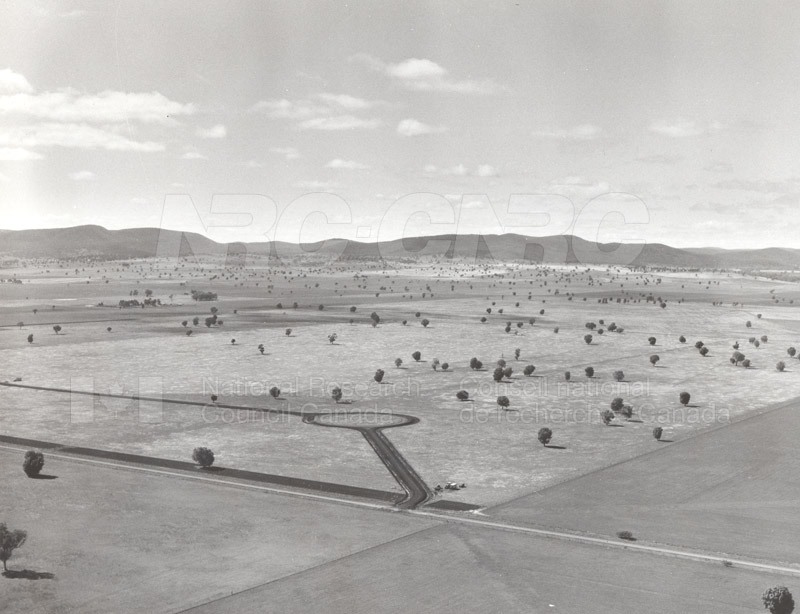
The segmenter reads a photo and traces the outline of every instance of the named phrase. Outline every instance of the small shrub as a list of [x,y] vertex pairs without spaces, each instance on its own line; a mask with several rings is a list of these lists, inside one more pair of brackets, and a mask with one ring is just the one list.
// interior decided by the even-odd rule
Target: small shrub
[[620,531],[616,534],[619,539],[620,539],[628,541],[635,541],[635,539],[631,531]]

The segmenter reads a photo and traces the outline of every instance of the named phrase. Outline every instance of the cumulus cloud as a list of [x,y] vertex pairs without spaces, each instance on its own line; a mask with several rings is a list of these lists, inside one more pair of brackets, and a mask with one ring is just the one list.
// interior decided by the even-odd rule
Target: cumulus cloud
[[479,166],[476,172],[478,177],[494,177],[498,175],[498,172],[496,168],[488,164],[484,164]]
[[57,123],[45,123],[41,124],[13,126],[0,131],[0,145],[14,148],[59,147],[83,149],[103,149],[113,151],[155,152],[164,150],[164,144],[148,141],[135,141],[122,134],[124,129],[118,126],[98,127],[85,124]]
[[329,182],[314,180],[305,180],[303,181],[299,181],[293,184],[297,188],[322,191],[323,190],[328,190],[334,188],[338,186],[338,184],[334,182]]
[[132,93],[113,91],[106,91],[96,94],[82,94],[72,87],[52,92],[35,93],[21,92],[0,96],[0,116],[20,116],[49,121],[101,123],[120,123],[128,121],[163,124],[174,123],[174,117],[194,114],[197,108],[192,104],[184,104],[170,100],[158,92],[140,93]]
[[532,136],[565,140],[590,140],[595,139],[601,136],[603,131],[599,126],[588,124],[582,124],[569,128],[534,132]]
[[434,61],[423,58],[410,58],[398,63],[388,63],[367,54],[356,54],[349,59],[354,62],[359,63],[376,72],[382,73],[399,86],[412,91],[433,91],[466,94],[479,94],[484,95],[497,93],[501,88],[490,80],[456,79],[451,77],[446,69]]
[[397,127],[397,133],[403,136],[411,137],[444,132],[446,128],[442,126],[434,126],[426,124],[418,120],[412,118],[408,118],[400,121]]
[[86,170],[81,171],[73,172],[68,175],[71,180],[78,182],[82,182],[89,181],[93,180],[96,176],[93,172]]
[[361,118],[351,115],[340,115],[342,116],[324,117],[317,117],[303,121],[298,124],[298,128],[305,130],[308,129],[328,131],[337,131],[357,129],[373,129],[379,127],[382,123],[377,119],[371,119]]
[[275,154],[283,156],[287,160],[294,160],[300,158],[301,156],[297,149],[293,147],[274,147],[269,149],[269,152]]
[[227,128],[223,125],[219,124],[208,128],[197,128],[196,135],[201,138],[210,139],[219,139],[227,137]]
[[259,101],[251,107],[251,111],[265,113],[270,119],[283,119],[298,120],[298,129],[310,129],[334,131],[356,129],[375,129],[383,123],[378,119],[359,117],[353,114],[372,108],[377,103],[353,96],[342,94],[321,93],[315,96],[313,100],[304,99],[293,101],[286,99],[276,99]]
[[326,164],[326,168],[335,169],[360,170],[368,169],[368,166],[359,162],[348,160],[344,160],[339,158],[335,158]]
[[11,147],[0,147],[0,161],[16,161],[39,160],[43,159],[45,157],[38,153],[23,148]]
[[24,76],[8,68],[0,69],[0,94],[6,94],[29,93],[33,91],[33,87]]
[[187,151],[180,157],[185,160],[201,160],[208,159],[207,157],[199,152],[195,151]]
[[650,125],[649,130],[663,136],[674,138],[684,138],[693,137],[720,131],[725,127],[722,124],[715,121],[705,124],[690,120],[679,119],[671,121],[663,120],[654,122]]

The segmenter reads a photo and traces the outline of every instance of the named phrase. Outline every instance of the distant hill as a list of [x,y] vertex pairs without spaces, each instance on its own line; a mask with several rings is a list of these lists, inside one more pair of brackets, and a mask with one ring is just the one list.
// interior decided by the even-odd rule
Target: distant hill
[[58,258],[69,259],[87,257],[107,259],[145,258],[159,256],[217,255],[258,254],[279,258],[314,254],[331,259],[371,261],[382,259],[393,260],[430,256],[485,259],[499,261],[520,261],[577,264],[631,264],[637,266],[700,268],[777,269],[800,269],[800,249],[770,248],[754,250],[726,250],[718,248],[675,248],[658,243],[645,245],[617,244],[599,244],[569,235],[540,237],[531,237],[515,234],[491,235],[442,235],[401,239],[379,243],[367,243],[337,239],[302,245],[280,242],[238,243],[219,243],[199,234],[153,228],[110,230],[92,224],[78,227],[13,231],[0,229],[0,255],[25,258]]

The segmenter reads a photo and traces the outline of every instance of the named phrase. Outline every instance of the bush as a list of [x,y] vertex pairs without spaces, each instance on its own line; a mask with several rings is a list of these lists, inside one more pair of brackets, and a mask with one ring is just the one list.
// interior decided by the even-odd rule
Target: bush
[[571,375],[570,371],[566,371],[564,374],[565,379],[568,383],[570,381],[571,377]]
[[777,586],[767,589],[764,593],[762,597],[764,608],[769,610],[770,614],[791,614],[794,609],[794,600],[789,590],[783,586]]
[[744,359],[742,362],[742,366],[746,368],[749,368],[751,365],[751,363],[750,359]]
[[44,456],[41,452],[30,450],[25,453],[23,464],[23,469],[26,475],[31,478],[36,477],[39,475],[44,465]]
[[593,338],[591,334],[586,334],[583,339],[587,345],[592,343]]
[[620,410],[620,414],[628,420],[632,418],[633,414],[633,410],[632,406],[625,404],[624,404]]
[[416,361],[418,362],[421,358],[421,352],[417,351],[416,351],[412,353],[412,358]]
[[679,400],[682,405],[687,406],[690,401],[691,397],[690,393],[686,392],[681,392],[679,396]]
[[427,319],[420,320],[423,327],[427,328],[430,323],[431,322]]
[[400,357],[396,358],[394,362],[397,368],[399,368],[402,366],[403,362],[403,361]]
[[620,539],[628,541],[635,541],[635,539],[631,531],[620,531],[616,534],[619,539]]
[[617,397],[612,400],[610,404],[611,409],[615,412],[619,412],[622,408],[624,404],[624,400],[620,397]]
[[785,364],[783,361],[779,361],[776,365],[776,369],[780,372],[783,372],[785,369]]
[[538,432],[538,437],[537,435],[538,440],[542,445],[546,446],[551,441],[553,433],[551,429],[546,427],[542,427]]
[[557,334],[559,331],[559,327],[555,327],[553,331],[553,332]]
[[456,395],[457,399],[461,401],[467,401],[469,398],[469,394],[466,390],[461,390],[456,393]]
[[374,379],[377,383],[381,383],[384,376],[384,371],[381,369],[377,369],[374,375]]
[[594,376],[594,371],[593,367],[590,366],[585,368],[585,373],[586,377],[591,378]]
[[472,370],[479,370],[481,369],[483,365],[481,361],[474,357],[470,359],[469,365]]
[[192,459],[204,469],[212,466],[214,462],[215,458],[213,451],[205,447],[198,447],[193,450]]
[[657,340],[656,339],[656,338],[652,336],[648,338],[648,341],[651,346],[653,346],[655,345]]
[[705,357],[709,352],[708,348],[706,346],[702,346],[704,347],[700,348],[699,352],[701,355],[701,356]]
[[788,353],[789,357],[794,357],[796,354],[796,349],[793,347],[789,347],[787,350],[787,355]]
[[34,336],[33,334],[29,334],[27,337],[27,342],[30,344],[32,344],[34,340]]
[[494,369],[493,374],[493,378],[495,382],[501,382],[504,376],[504,372],[503,368],[498,366]]
[[332,389],[331,395],[332,397],[335,402],[338,403],[340,402],[343,396],[343,395],[342,391],[340,387],[336,387]]
[[654,366],[655,367],[657,362],[662,359],[661,358],[658,354],[653,354],[650,358],[650,364]]
[[609,425],[614,418],[614,413],[610,410],[603,410],[605,411],[601,412],[600,416],[602,420],[605,425]]
[[613,373],[613,378],[618,382],[622,382],[624,379],[624,372],[620,370],[618,370]]
[[526,376],[530,376],[534,373],[535,369],[535,365],[526,365],[523,370],[523,374]]
[[449,363],[445,362],[441,364],[441,367],[443,371],[447,371],[449,368]]
[[280,398],[281,391],[278,387],[274,386],[270,388],[269,392],[272,397],[276,399]]
[[509,408],[510,402],[507,396],[498,396],[497,399],[497,405],[502,408],[505,409]]
[[686,340],[685,336],[681,335],[679,338],[679,342],[681,343],[685,343],[686,341]]
[[663,428],[658,426],[654,428],[652,432],[653,436],[656,440],[660,440],[663,434]]

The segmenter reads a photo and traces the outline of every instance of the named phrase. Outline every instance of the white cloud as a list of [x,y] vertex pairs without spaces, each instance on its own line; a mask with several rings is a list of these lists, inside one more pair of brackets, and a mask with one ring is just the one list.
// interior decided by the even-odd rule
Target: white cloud
[[332,160],[326,164],[326,168],[337,169],[360,170],[368,169],[368,166],[358,162],[337,158]]
[[423,170],[427,174],[431,175],[456,176],[463,177],[470,174],[469,169],[463,163],[449,168],[440,168],[434,165],[426,165]]
[[0,94],[5,94],[28,93],[32,92],[33,88],[26,78],[22,75],[8,68],[0,69]]
[[533,132],[533,136],[547,138],[570,140],[591,140],[599,137],[602,133],[602,129],[596,125],[588,124],[582,124],[571,128]]
[[320,93],[317,97],[330,105],[335,105],[347,110],[352,111],[365,110],[374,107],[376,103],[371,101],[345,94]]
[[202,128],[198,127],[196,131],[196,135],[201,138],[210,139],[219,139],[227,137],[227,128],[223,125],[219,124],[208,128]]
[[182,159],[187,160],[201,160],[208,159],[206,156],[196,151],[188,151],[181,156]]
[[165,148],[163,144],[149,141],[135,141],[121,134],[124,128],[115,126],[101,127],[90,126],[86,124],[58,123],[42,123],[44,124],[14,126],[7,128],[0,132],[0,146],[19,148],[52,147],[57,146],[62,147],[84,149],[103,149],[113,151],[127,151],[150,152],[161,151]]
[[297,126],[301,129],[309,129],[329,131],[336,131],[356,129],[373,129],[379,127],[381,124],[380,120],[360,118],[352,115],[342,115],[344,116],[324,117],[319,117],[306,120],[302,122]]
[[35,94],[23,92],[0,96],[0,115],[17,115],[49,121],[103,123],[121,123],[129,121],[164,124],[174,123],[174,117],[193,114],[196,110],[194,104],[184,104],[170,100],[158,92],[140,93],[130,93],[114,91],[106,91],[96,94],[82,94],[71,87],[53,92],[46,92]]
[[424,123],[412,118],[408,118],[399,122],[397,129],[398,134],[409,137],[445,132],[446,128],[442,126],[432,126]]
[[150,199],[142,197],[134,197],[130,199],[131,204],[142,205],[148,204],[151,202]]
[[649,130],[663,136],[674,138],[684,138],[697,136],[705,134],[717,132],[724,129],[724,125],[716,121],[709,122],[708,124],[702,124],[694,121],[682,119],[671,121],[657,121],[650,125]]
[[69,173],[69,178],[77,182],[82,182],[89,181],[93,180],[96,176],[92,171],[84,170],[80,171]]
[[494,177],[498,175],[498,172],[496,168],[492,166],[487,164],[479,165],[476,173],[478,177]]
[[274,147],[269,149],[270,152],[276,154],[284,156],[286,160],[292,160],[299,159],[301,155],[296,148],[292,147]]
[[45,157],[38,153],[23,148],[9,147],[0,147],[0,161],[16,161],[39,160],[43,159]]
[[388,64],[377,58],[364,54],[358,54],[351,57],[350,60],[360,63],[372,70],[383,74],[390,78],[396,84],[406,89],[417,91],[434,91],[467,94],[492,94],[503,89],[489,79],[483,81],[468,79],[460,80],[451,78],[447,70],[432,60],[421,58],[411,58],[395,64]]
[[251,108],[251,111],[266,113],[268,117],[275,119],[304,119],[316,116],[328,114],[331,110],[326,106],[319,105],[306,100],[302,100],[295,102],[290,101],[286,99],[274,99],[256,102]]

